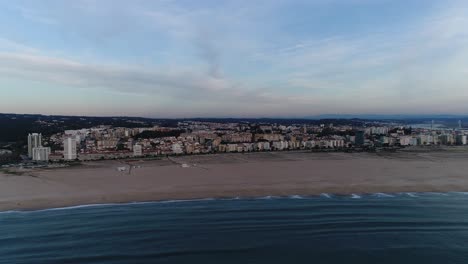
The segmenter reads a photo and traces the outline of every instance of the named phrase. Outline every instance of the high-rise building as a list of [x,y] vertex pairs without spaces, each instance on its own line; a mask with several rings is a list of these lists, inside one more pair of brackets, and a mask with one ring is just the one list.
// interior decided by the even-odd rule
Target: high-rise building
[[33,152],[32,157],[33,160],[36,161],[47,161],[49,160],[49,156],[51,151],[50,147],[36,147],[31,151]]
[[64,159],[67,160],[75,160],[77,157],[77,143],[75,139],[70,137],[69,137],[65,139],[63,143],[64,145]]
[[467,136],[465,135],[457,135],[456,140],[456,144],[461,145],[466,145],[467,143]]
[[364,145],[365,141],[365,131],[357,131],[355,137],[355,144],[359,146],[360,146]]
[[33,133],[28,135],[28,154],[29,158],[33,158],[33,149],[37,147],[41,147],[42,145],[42,135],[37,133]]
[[137,144],[138,145],[134,145],[133,148],[133,155],[137,157],[140,156],[144,155],[143,154],[142,150],[142,146]]

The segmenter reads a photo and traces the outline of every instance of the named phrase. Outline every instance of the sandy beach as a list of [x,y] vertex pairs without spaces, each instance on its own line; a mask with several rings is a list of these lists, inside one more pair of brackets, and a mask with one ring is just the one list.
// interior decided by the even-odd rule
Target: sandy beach
[[[314,195],[323,193],[344,194],[415,192],[431,192],[468,191],[468,151],[454,151],[377,153],[324,153],[290,152],[208,155],[175,157],[167,159],[148,161],[111,161],[87,162],[80,166],[56,169],[38,169],[24,172],[20,175],[0,173],[0,210],[27,210],[70,206],[86,204],[117,203],[148,201],[226,197],[256,197],[261,196]],[[117,167],[125,167],[126,171],[118,171]]]

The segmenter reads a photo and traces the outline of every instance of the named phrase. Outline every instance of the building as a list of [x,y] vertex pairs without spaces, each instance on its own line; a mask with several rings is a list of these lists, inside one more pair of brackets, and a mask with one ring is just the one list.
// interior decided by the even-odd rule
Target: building
[[70,137],[69,137],[65,139],[63,145],[64,143],[64,159],[67,160],[73,160],[77,159],[77,144],[75,139]]
[[259,140],[274,141],[280,141],[284,140],[284,136],[279,134],[255,134],[255,138],[254,139],[257,143]]
[[33,152],[32,157],[33,160],[36,161],[48,161],[51,150],[49,147],[36,147],[31,151]]
[[143,155],[142,146],[137,144],[138,145],[134,145],[133,150],[133,156],[138,157],[138,156],[142,156]]
[[459,145],[466,145],[467,143],[467,136],[465,135],[457,135],[456,140],[456,144]]
[[357,131],[355,137],[355,144],[358,146],[360,146],[364,145],[365,141],[365,131]]
[[182,154],[183,152],[183,150],[181,144],[177,143],[173,143],[171,147],[172,153],[177,154]]
[[0,149],[0,155],[11,155],[12,153],[12,151],[3,149]]
[[453,135],[449,134],[443,134],[439,136],[439,141],[440,141],[442,145],[451,145],[455,143],[455,141]]
[[97,142],[97,146],[98,150],[111,149],[116,149],[119,142],[119,140],[117,139],[108,139],[104,140],[98,140]]
[[33,158],[33,149],[42,146],[42,135],[37,133],[33,133],[28,135],[28,154],[29,158]]

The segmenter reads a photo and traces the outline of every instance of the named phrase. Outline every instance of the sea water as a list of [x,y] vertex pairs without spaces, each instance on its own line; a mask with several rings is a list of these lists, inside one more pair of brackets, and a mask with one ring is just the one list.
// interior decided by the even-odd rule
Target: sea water
[[356,194],[345,196],[326,194],[309,197],[294,195],[286,197],[271,196],[258,198],[208,199],[189,201],[171,201],[148,203],[116,204],[71,207],[25,212],[0,212],[0,263],[320,263],[380,263],[468,263],[468,193],[409,193],[389,194],[379,193],[366,195]]

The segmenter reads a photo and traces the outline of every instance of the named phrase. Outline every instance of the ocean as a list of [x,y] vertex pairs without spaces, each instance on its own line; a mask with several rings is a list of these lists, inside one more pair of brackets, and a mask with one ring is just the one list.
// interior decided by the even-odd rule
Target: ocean
[[468,263],[468,193],[402,193],[398,194],[378,194],[343,196],[327,195],[305,197],[299,196],[225,199],[207,199],[188,201],[171,201],[148,203],[118,204],[83,206],[24,212],[14,211],[0,213],[0,263],[213,263],[335,263],[339,264],[366,263]]

